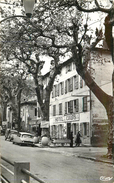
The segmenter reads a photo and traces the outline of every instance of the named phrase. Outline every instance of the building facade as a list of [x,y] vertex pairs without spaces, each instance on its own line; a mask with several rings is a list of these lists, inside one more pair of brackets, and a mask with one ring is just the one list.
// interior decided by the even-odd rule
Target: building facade
[[40,125],[41,123],[41,119],[39,115],[37,106],[37,102],[36,100],[32,100],[30,101],[26,101],[22,103],[21,104],[21,130],[30,132],[34,133],[39,132]]
[[[73,131],[74,140],[75,139],[77,132],[80,131],[82,135],[82,144],[89,144],[94,143],[97,135],[96,130],[99,134],[103,129],[105,136],[108,122],[107,119],[107,115],[105,109],[95,96],[86,85],[82,78],[77,74],[75,66],[71,59],[65,62],[60,75],[57,78],[54,84],[53,90],[50,97],[50,134],[52,138],[70,138],[70,132]],[[98,85],[108,94],[112,95],[112,71],[113,67],[111,61],[111,57],[110,53],[102,48],[96,48],[91,54],[91,63],[90,65],[91,71],[90,71],[92,76]]]

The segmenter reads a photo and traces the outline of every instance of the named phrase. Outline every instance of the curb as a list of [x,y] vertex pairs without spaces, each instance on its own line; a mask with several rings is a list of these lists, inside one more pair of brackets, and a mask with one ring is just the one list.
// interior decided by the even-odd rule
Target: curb
[[98,162],[101,162],[114,165],[114,162],[103,160],[92,157],[87,157],[78,155],[77,157],[80,158],[87,159]]

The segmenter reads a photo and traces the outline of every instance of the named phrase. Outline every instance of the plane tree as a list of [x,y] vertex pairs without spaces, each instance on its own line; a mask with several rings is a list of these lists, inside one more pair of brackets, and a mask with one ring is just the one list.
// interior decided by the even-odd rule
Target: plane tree
[[[1,44],[3,56],[8,60],[13,60],[15,59],[25,64],[27,70],[32,76],[35,84],[35,88],[38,101],[41,112],[42,120],[49,120],[49,112],[50,94],[52,90],[54,81],[56,77],[60,72],[62,67],[62,63],[60,62],[59,61],[60,56],[64,55],[67,51],[68,50],[61,50],[64,48],[69,47],[70,40],[66,37],[67,47],[66,44],[62,45],[62,38],[61,34],[59,35],[54,24],[52,23],[52,19],[50,16],[50,10],[47,10],[47,7],[44,8],[44,4],[40,6],[39,6],[35,13],[34,14],[32,19],[25,20],[23,19],[19,20],[18,18],[9,22],[9,19],[5,25],[3,25],[2,32],[2,40]],[[44,89],[42,83],[42,78],[41,71],[45,62],[43,58],[44,56],[48,56],[49,57],[51,61],[51,65],[49,60],[48,62],[51,67],[51,68],[48,79],[48,83],[45,89],[45,100],[43,96],[43,91]],[[61,45],[60,46],[57,42],[57,33],[60,41],[61,41]]]
[[[4,39],[2,49],[3,47],[2,53],[6,56],[7,60],[14,59],[18,60],[24,63],[28,69],[29,73],[31,73],[34,79],[36,90],[37,97],[42,113],[42,119],[49,120],[49,100],[54,81],[56,77],[60,72],[62,67],[62,62],[60,56],[66,58],[66,55],[72,58],[76,66],[76,70],[78,73],[84,80],[87,85],[103,105],[106,109],[109,121],[108,149],[108,157],[112,157],[112,140],[113,136],[112,129],[112,113],[113,97],[105,93],[97,84],[93,79],[89,71],[90,52],[97,44],[101,40],[103,35],[102,30],[96,29],[96,35],[94,38],[94,42],[91,42],[92,37],[87,33],[89,29],[87,20],[84,25],[82,19],[82,14],[75,9],[80,7],[77,1],[71,1],[60,1],[58,2],[52,1],[48,5],[49,1],[44,1],[36,6],[35,10],[31,19],[27,21],[22,19],[20,21],[19,19],[15,20],[14,27],[9,27],[8,31],[4,31],[3,36]],[[43,87],[41,84],[41,71],[44,65],[44,61],[43,56],[49,56],[53,62],[49,75],[48,85],[45,87],[46,100],[43,100],[42,91]],[[99,5],[97,1],[95,1],[95,5]],[[7,44],[4,44],[6,40]],[[84,3],[81,4],[84,5]]]
[[[77,50],[74,48],[76,48],[74,45],[73,52],[73,57],[74,61],[76,58],[76,62],[77,71],[82,77],[87,85],[90,89],[95,95],[99,100],[105,108],[107,113],[108,119],[108,152],[107,154],[110,159],[112,157],[112,153],[113,133],[113,97],[109,95],[108,95],[103,91],[101,89],[94,81],[88,71],[87,67],[90,60],[90,58],[89,56],[91,51],[99,40],[100,40],[102,35],[102,31],[100,31],[97,29],[96,28],[97,37],[96,42],[95,42],[91,44],[89,43],[84,50],[83,49],[82,45],[78,44],[77,46]],[[114,22],[114,5],[113,1],[109,1],[108,3],[102,1],[96,0],[90,1],[92,2],[87,1],[75,0],[76,1],[69,0],[65,0],[63,1],[59,1],[59,6],[68,7],[75,7],[80,11],[85,13],[89,13],[100,12],[105,13],[104,16],[105,33],[105,37],[108,47],[112,54],[112,60],[114,63],[113,53],[114,51],[112,33],[112,26]],[[83,53],[84,52],[86,52],[87,58],[86,56],[84,61],[83,59]],[[114,79],[113,81],[114,75],[114,71],[112,77],[113,87],[114,85]],[[88,24],[86,24],[85,31],[85,33],[88,28]],[[91,38],[89,36],[88,38],[88,42],[89,42]],[[82,64],[82,59],[83,61],[83,63]],[[78,49],[78,54],[77,52]]]
[[12,117],[13,121],[12,122],[18,125],[18,129],[20,132],[21,118],[21,101],[25,94],[30,95],[30,93],[33,93],[34,89],[34,87],[29,88],[31,87],[30,86],[27,81],[27,72],[21,67],[20,69],[19,64],[10,63],[10,64],[5,62],[3,63],[2,61],[1,65],[0,76],[0,95],[2,108],[4,108],[3,113],[5,119],[5,114],[7,106],[9,105],[9,110],[13,111],[12,112]]

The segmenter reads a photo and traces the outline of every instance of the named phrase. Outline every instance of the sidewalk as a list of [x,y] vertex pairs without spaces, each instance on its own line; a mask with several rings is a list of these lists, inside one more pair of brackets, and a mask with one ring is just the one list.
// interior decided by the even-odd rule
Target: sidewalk
[[86,145],[78,147],[71,147],[67,146],[61,147],[63,146],[56,146],[52,145],[48,146],[42,146],[41,144],[37,144],[38,147],[42,150],[48,151],[51,152],[63,154],[67,156],[75,156],[79,158],[89,159],[94,161],[101,162],[105,163],[114,164],[114,159],[110,159],[106,158],[107,151],[107,147],[93,147]]

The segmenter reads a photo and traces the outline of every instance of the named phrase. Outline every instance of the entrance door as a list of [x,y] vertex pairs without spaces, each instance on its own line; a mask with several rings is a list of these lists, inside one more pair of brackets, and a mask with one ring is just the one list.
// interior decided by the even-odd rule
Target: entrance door
[[67,123],[67,138],[70,139],[71,126],[71,123]]

